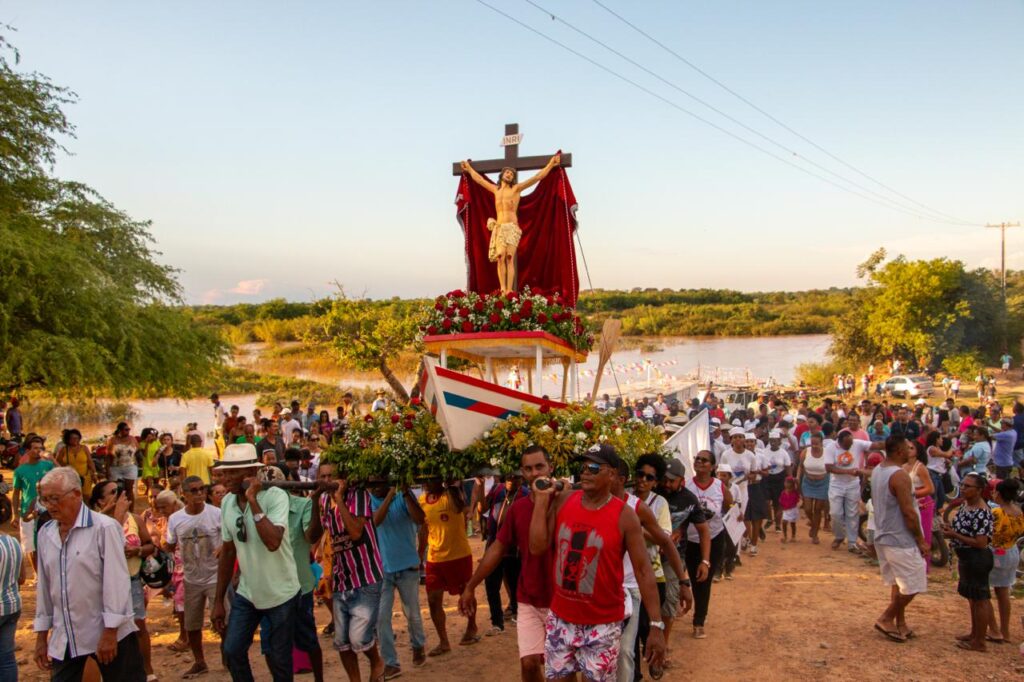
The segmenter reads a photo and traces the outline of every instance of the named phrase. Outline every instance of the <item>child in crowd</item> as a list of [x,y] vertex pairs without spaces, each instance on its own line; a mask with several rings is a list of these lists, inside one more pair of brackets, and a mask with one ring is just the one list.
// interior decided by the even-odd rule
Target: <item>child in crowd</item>
[[[800,495],[796,487],[796,478],[791,476],[787,476],[784,483],[784,490],[780,496],[780,506],[782,510],[783,543],[796,541],[797,523],[799,519],[799,515]],[[788,539],[790,532],[792,535],[791,539]]]

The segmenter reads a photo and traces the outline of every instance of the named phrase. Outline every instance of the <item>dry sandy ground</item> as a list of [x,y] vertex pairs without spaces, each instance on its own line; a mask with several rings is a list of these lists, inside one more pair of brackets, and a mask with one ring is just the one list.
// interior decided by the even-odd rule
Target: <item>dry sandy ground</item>
[[[887,592],[880,582],[876,568],[844,551],[832,552],[826,544],[812,546],[804,535],[797,544],[780,545],[779,535],[770,534],[759,557],[745,559],[734,580],[714,584],[705,640],[692,640],[689,626],[680,626],[672,636],[671,645],[675,665],[664,678],[678,680],[740,680],[756,675],[761,681],[827,678],[843,680],[883,679],[892,676],[910,680],[1021,679],[1024,675],[1024,660],[1015,644],[991,645],[989,654],[966,653],[954,647],[954,635],[967,630],[968,616],[966,602],[956,595],[949,568],[932,571],[928,593],[911,604],[908,620],[918,636],[907,644],[890,643],[872,629],[873,621],[884,606]],[[413,669],[402,615],[396,615],[395,626],[404,673],[400,679],[511,682],[519,679],[514,630],[471,647],[459,647],[441,659],[430,659],[424,668]],[[175,655],[165,647],[177,638],[168,605],[156,600],[150,604],[156,669],[161,680],[177,680],[192,662],[188,654]],[[31,618],[25,615],[18,625],[19,669],[23,680],[47,680],[31,661],[32,642]],[[202,679],[219,682],[230,679],[219,663],[216,647],[211,640],[206,653],[214,672]],[[456,600],[448,597],[449,631],[456,642],[465,621],[455,612]],[[1015,600],[1012,633],[1015,643],[1024,639],[1020,621],[1024,606]],[[340,663],[334,654],[327,651],[327,679],[344,679]],[[258,681],[270,679],[254,645],[253,665]],[[482,586],[479,590],[481,624],[488,624]],[[425,610],[429,648],[437,642]],[[28,593],[24,613],[32,613],[35,601]],[[326,623],[326,608],[318,607],[318,623]],[[483,547],[473,544],[478,558]],[[312,680],[312,675],[302,675],[299,680]],[[363,680],[369,675],[364,661]]]

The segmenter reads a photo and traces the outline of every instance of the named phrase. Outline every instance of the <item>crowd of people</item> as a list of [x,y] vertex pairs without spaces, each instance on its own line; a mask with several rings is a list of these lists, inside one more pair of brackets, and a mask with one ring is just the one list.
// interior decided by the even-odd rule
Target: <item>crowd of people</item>
[[[393,623],[397,591],[415,669],[465,646],[515,630],[522,680],[563,679],[581,671],[586,679],[631,682],[672,668],[671,636],[689,615],[692,638],[704,640],[713,584],[729,580],[775,536],[780,544],[801,541],[801,510],[811,544],[831,531],[831,550],[846,549],[878,564],[890,603],[874,624],[881,636],[902,644],[914,638],[906,607],[926,589],[934,529],[949,542],[958,559],[959,592],[970,604],[970,629],[955,645],[975,651],[1010,640],[1010,596],[1019,560],[1017,542],[1024,534],[1019,473],[1024,453],[1024,405],[1015,403],[1009,416],[995,400],[976,405],[880,400],[789,400],[767,393],[746,406],[725,406],[711,391],[696,403],[669,405],[662,396],[626,405],[601,398],[599,407],[658,423],[708,412],[709,447],[682,459],[646,453],[630,465],[608,445],[595,446],[578,460],[573,479],[556,480],[549,454],[538,445],[525,450],[518,471],[463,480],[427,479],[419,491],[381,478],[353,482],[319,455],[361,409],[351,398],[331,412],[296,402],[247,417],[210,396],[218,429],[211,437],[189,424],[182,442],[148,427],[136,437],[126,422],[93,450],[70,428],[51,450],[40,435],[23,434],[13,485],[14,525],[21,539],[0,535],[0,679],[17,679],[13,639],[22,605],[19,590],[30,570],[36,581],[35,662],[58,680],[79,679],[92,658],[106,680],[151,680],[173,672],[154,669],[146,611],[152,598],[167,598],[180,630],[171,650],[192,652],[187,668],[172,674],[189,680],[208,673],[207,626],[218,636],[220,660],[235,680],[251,680],[250,650],[258,628],[261,654],[275,681],[306,671],[323,680],[322,637],[329,637],[350,680],[359,680],[362,658],[374,682],[403,675]],[[464,625],[457,640],[450,639],[444,595],[456,596]],[[483,582],[490,626],[477,623],[477,588]],[[474,567],[471,537],[480,534],[484,554]],[[316,625],[315,604],[327,604],[330,622]],[[425,631],[420,602],[426,603],[434,633]],[[382,393],[369,410],[393,408]]]

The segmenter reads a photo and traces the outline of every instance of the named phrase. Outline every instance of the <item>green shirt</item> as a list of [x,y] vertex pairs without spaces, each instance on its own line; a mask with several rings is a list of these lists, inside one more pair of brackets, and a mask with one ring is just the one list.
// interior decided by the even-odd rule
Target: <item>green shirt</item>
[[26,463],[17,467],[13,474],[13,487],[20,492],[20,513],[22,517],[29,512],[38,495],[37,485],[43,476],[55,466],[53,462],[41,459],[35,463]]
[[311,547],[306,538],[305,533],[311,523],[312,507],[312,498],[290,495],[289,532],[291,539],[292,549],[295,560],[297,576],[300,584],[301,593],[305,595],[315,589],[316,583],[310,564]]
[[[247,505],[244,513],[239,509],[235,494],[229,493],[223,498],[221,531],[223,542],[233,542],[240,571],[240,579],[237,592],[252,603],[257,610],[269,609],[280,605],[299,594],[300,589],[292,548],[290,533],[285,532],[278,549],[272,552],[264,545],[253,522],[251,505]],[[290,496],[281,488],[270,488],[259,492],[257,498],[258,504],[271,523],[286,529],[289,527]],[[238,520],[241,516],[245,530],[245,542],[238,537]]]

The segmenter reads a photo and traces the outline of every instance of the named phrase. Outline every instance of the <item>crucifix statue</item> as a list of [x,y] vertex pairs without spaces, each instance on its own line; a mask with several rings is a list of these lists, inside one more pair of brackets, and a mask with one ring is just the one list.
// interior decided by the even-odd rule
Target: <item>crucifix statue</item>
[[[458,175],[465,173],[476,183],[494,196],[496,216],[487,220],[487,229],[490,234],[487,259],[496,264],[499,287],[503,294],[517,289],[517,251],[522,235],[518,214],[519,205],[522,192],[545,178],[556,166],[571,167],[571,155],[558,153],[551,157],[518,157],[518,146],[522,136],[518,132],[518,124],[506,124],[503,142],[505,149],[505,158],[478,162],[467,160],[453,164],[453,174]],[[517,182],[517,171],[540,169],[540,171],[523,182]],[[498,184],[493,184],[481,174],[495,171],[499,172]]]

